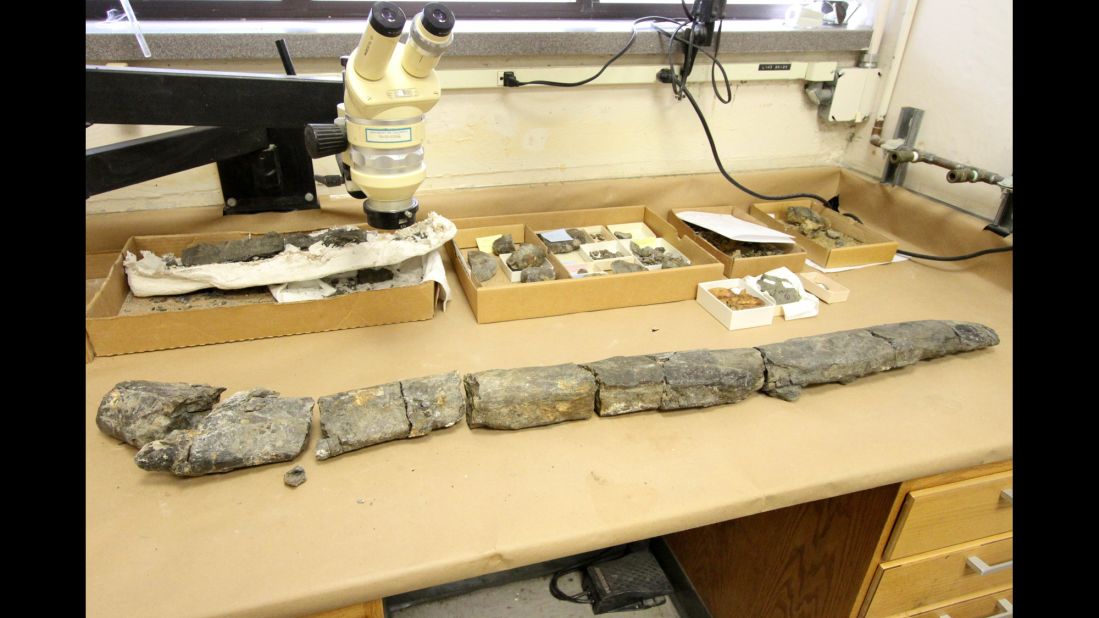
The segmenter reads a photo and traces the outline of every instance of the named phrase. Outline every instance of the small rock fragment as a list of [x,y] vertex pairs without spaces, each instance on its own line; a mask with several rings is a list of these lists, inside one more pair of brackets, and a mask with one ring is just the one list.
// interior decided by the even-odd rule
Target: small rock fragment
[[582,244],[588,244],[596,241],[594,239],[589,233],[582,229],[576,228],[570,228],[565,230],[568,235]]
[[306,472],[302,466],[299,465],[292,468],[284,474],[284,483],[291,487],[297,487],[303,484],[307,479]]
[[599,260],[620,257],[624,257],[621,253],[604,249],[600,249],[587,252],[592,260]]
[[555,270],[551,264],[546,264],[542,266],[529,267],[522,270],[520,276],[520,282],[524,283],[546,281],[553,280],[557,277]]
[[324,460],[337,455],[372,445],[407,437],[411,429],[399,381],[325,396],[318,400],[321,434],[315,453],[317,460]]
[[784,279],[771,275],[765,274],[759,277],[758,283],[759,287],[762,291],[766,292],[775,300],[776,304],[785,304],[795,302],[801,299],[800,293],[791,283]]
[[309,398],[280,397],[277,392],[261,388],[237,393],[219,404],[192,429],[175,430],[164,439],[147,443],[134,457],[138,467],[152,471],[169,471],[178,476],[191,476],[227,472],[239,468],[291,460],[305,448],[308,438],[314,400]]
[[763,355],[766,368],[766,382],[763,387],[764,393],[789,401],[797,400],[804,385],[836,382],[847,384],[860,377],[894,368],[897,355],[889,342],[864,329],[858,329],[792,339],[783,342],[756,347]]
[[479,283],[489,280],[497,273],[497,263],[498,259],[494,256],[478,250],[471,250],[467,255],[471,271],[471,275],[474,280]]
[[334,247],[339,247],[351,244],[366,242],[366,234],[362,229],[356,228],[337,228],[326,230],[318,239],[327,246]]
[[723,405],[743,400],[762,387],[764,383],[764,365],[760,353],[753,348],[722,350],[698,350],[658,355],[656,359],[661,360],[666,385],[659,409],[666,410]]
[[627,232],[615,231],[614,236],[619,239],[632,239],[632,234]]
[[551,253],[556,254],[566,253],[578,250],[580,247],[580,241],[575,238],[571,238],[567,241],[551,241],[540,235],[541,239],[545,243],[546,247]]
[[530,267],[542,265],[546,260],[546,255],[545,250],[538,246],[531,243],[527,243],[519,246],[506,260],[508,267],[512,270],[516,270],[520,271]]
[[388,268],[382,267],[372,268],[360,269],[356,274],[356,283],[360,285],[365,284],[373,284],[392,280],[395,277],[393,271]]
[[[139,448],[152,441],[165,438],[175,430],[192,428],[214,407],[225,388],[199,384],[171,383],[138,380],[121,382],[104,396],[97,411],[96,424],[104,433]],[[154,310],[166,311],[164,307],[155,307]]]
[[645,410],[654,410],[660,408],[664,390],[664,372],[661,363],[651,356],[618,356],[583,365],[594,374],[598,387],[596,401],[596,412],[601,416],[611,416]]
[[588,418],[594,413],[596,384],[592,373],[573,363],[553,366],[483,371],[465,376],[465,385],[469,407],[467,422],[470,428],[485,427],[495,429],[519,429]]
[[411,427],[407,437],[418,437],[435,430],[452,426],[465,416],[467,405],[464,384],[457,370],[448,373],[401,381],[400,385],[406,408],[406,415]]
[[687,258],[680,256],[668,254],[665,254],[660,257],[660,262],[662,269],[669,269],[689,266],[690,262]]
[[506,233],[493,241],[492,248],[495,255],[511,254],[516,250],[511,233]]
[[614,273],[627,273],[645,271],[644,267],[638,264],[621,260],[617,260],[611,263],[611,268]]

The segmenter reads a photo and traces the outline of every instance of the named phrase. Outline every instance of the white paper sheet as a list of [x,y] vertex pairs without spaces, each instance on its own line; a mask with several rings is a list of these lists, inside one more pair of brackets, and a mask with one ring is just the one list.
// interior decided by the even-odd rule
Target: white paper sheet
[[[336,293],[338,289],[322,279],[276,284],[267,287],[277,302],[281,303],[323,299]],[[444,265],[438,249],[428,254],[420,257],[423,274],[421,281],[432,281],[439,284],[441,288],[440,300],[444,312],[450,299],[450,289],[446,277]],[[358,271],[351,271],[345,275],[352,276]]]
[[765,226],[745,221],[728,214],[710,213],[689,211],[676,214],[681,220],[710,230],[735,241],[746,242],[784,244],[794,244],[794,237],[788,234],[774,230]]
[[891,262],[884,262],[845,267],[825,268],[808,259],[806,259],[805,263],[815,269],[822,272],[828,273],[832,273],[859,269],[873,266],[907,261],[910,258],[896,253]]

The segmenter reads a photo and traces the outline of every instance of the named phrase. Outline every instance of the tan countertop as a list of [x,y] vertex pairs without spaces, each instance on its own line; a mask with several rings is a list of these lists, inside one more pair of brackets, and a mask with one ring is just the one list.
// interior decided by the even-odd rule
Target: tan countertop
[[[86,598],[89,616],[298,615],[917,477],[1012,458],[1012,316],[1010,287],[969,270],[954,270],[908,262],[830,275],[852,290],[849,302],[822,306],[818,317],[729,332],[693,301],[478,326],[452,272],[448,272],[454,297],[447,311],[428,321],[95,359],[86,369]],[[99,432],[93,420],[100,398],[118,381],[140,379],[212,383],[236,391],[262,385],[292,396],[318,396],[394,380],[443,372],[588,361],[615,355],[704,348],[746,347],[812,334],[913,319],[955,319],[984,323],[1000,333],[999,347],[938,359],[841,385],[812,386],[793,404],[759,394],[735,405],[667,413],[649,412],[514,431],[470,430],[463,424],[413,440],[396,441],[317,463],[311,454],[319,433],[315,422],[308,449],[294,461],[194,479],[144,472],[131,461],[135,450]],[[305,466],[310,480],[298,489],[285,487],[281,475],[295,463]]]

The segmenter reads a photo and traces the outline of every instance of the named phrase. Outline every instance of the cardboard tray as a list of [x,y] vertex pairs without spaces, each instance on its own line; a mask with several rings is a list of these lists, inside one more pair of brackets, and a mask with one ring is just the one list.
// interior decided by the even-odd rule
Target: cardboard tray
[[[698,283],[720,278],[724,267],[697,244],[686,238],[680,238],[669,223],[644,206],[618,207],[466,218],[453,220],[459,229],[455,239],[446,246],[459,281],[479,324],[694,299]],[[476,247],[476,237],[511,232],[516,242],[540,242],[534,230],[641,222],[691,260],[689,267],[573,279],[557,260],[550,260],[559,274],[555,281],[518,284],[489,280],[490,285],[475,285],[461,256],[467,249]]]
[[708,241],[697,235],[691,227],[676,215],[680,212],[706,212],[732,215],[744,220],[755,223],[745,213],[736,211],[732,206],[724,207],[680,208],[671,210],[668,214],[668,220],[680,235],[691,239],[712,255],[725,266],[724,275],[729,278],[740,278],[746,276],[756,276],[777,268],[785,267],[796,273],[801,272],[805,267],[806,251],[796,243],[791,244],[787,253],[773,256],[749,257],[734,258],[724,253]]
[[217,242],[247,237],[247,232],[131,237],[116,258],[107,276],[86,307],[87,357],[112,355],[352,328],[431,319],[434,315],[437,285],[431,281],[408,287],[357,292],[318,300],[289,303],[268,303],[192,309],[131,315],[118,315],[130,293],[122,261],[126,252],[152,251],[160,255],[170,251],[179,255],[183,249],[197,242]]
[[[794,235],[797,243],[803,247],[812,261],[825,268],[842,267],[891,262],[899,245],[896,241],[830,209],[825,208],[816,201],[808,199],[791,200],[752,204],[749,209],[749,214],[759,222],[773,229]],[[799,232],[795,226],[790,225],[779,219],[789,206],[806,206],[831,223],[834,229],[851,236],[866,243],[861,245],[831,249],[809,239]]]

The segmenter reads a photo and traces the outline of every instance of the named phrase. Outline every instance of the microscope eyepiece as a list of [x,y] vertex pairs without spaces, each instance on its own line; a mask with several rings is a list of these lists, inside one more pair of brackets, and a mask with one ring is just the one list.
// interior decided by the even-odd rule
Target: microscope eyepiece
[[443,37],[447,36],[453,29],[455,21],[454,15],[450,9],[441,3],[430,3],[424,6],[422,14],[421,22],[425,30],[436,36]]
[[380,35],[391,38],[399,36],[403,30],[407,18],[401,8],[392,2],[381,1],[375,3],[371,10],[369,18],[369,23],[372,28],[377,31]]

